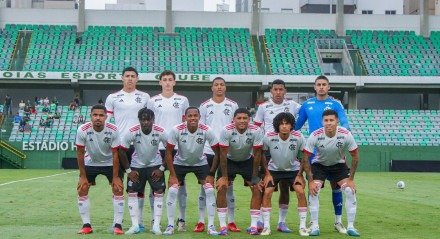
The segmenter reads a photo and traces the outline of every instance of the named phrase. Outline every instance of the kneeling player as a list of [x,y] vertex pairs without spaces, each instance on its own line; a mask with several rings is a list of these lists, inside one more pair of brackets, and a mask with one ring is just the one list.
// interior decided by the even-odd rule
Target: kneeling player
[[268,235],[271,233],[270,224],[271,200],[275,187],[281,180],[287,181],[291,189],[293,188],[296,193],[298,201],[298,212],[300,220],[299,233],[302,236],[309,236],[306,228],[307,204],[304,191],[305,185],[305,181],[302,175],[302,170],[300,170],[300,163],[297,159],[298,153],[302,151],[305,143],[305,139],[300,132],[292,131],[295,121],[294,116],[290,113],[281,112],[273,119],[273,124],[275,132],[267,132],[264,141],[263,149],[270,152],[271,158],[267,165],[266,174],[264,180],[265,187],[262,204],[262,212],[264,224],[264,228],[261,235]]
[[[138,193],[144,192],[147,180],[152,189],[154,197],[153,204],[155,209],[151,212],[154,214],[154,222],[152,226],[151,232],[157,235],[162,234],[160,227],[160,222],[162,214],[163,195],[165,190],[165,184],[164,173],[165,167],[158,149],[159,142],[166,143],[166,134],[163,128],[154,124],[155,116],[153,111],[146,108],[141,108],[138,113],[139,124],[130,128],[128,133],[124,135],[121,143],[121,147],[120,151],[127,150],[132,143],[135,150],[133,154],[128,175],[127,189],[128,195],[128,203],[130,215],[132,222],[132,227],[124,234],[136,234],[140,232]],[[125,152],[120,153],[121,160],[127,160]]]
[[77,233],[82,234],[89,234],[93,232],[91,225],[90,214],[90,201],[88,197],[88,192],[91,185],[95,185],[95,179],[100,174],[105,175],[112,185],[114,213],[114,220],[113,231],[115,235],[123,234],[122,227],[122,223],[124,207],[123,185],[121,178],[123,174],[119,166],[119,159],[118,155],[119,139],[117,127],[110,123],[105,123],[107,116],[105,107],[101,105],[94,105],[91,110],[91,121],[79,126],[76,137],[77,153],[77,158],[80,174],[77,188],[78,194],[78,207],[83,223],[83,228]]

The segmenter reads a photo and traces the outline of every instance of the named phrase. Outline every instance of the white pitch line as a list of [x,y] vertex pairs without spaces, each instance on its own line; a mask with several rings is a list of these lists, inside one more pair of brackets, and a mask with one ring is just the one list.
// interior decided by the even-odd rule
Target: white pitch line
[[53,177],[67,174],[75,172],[78,172],[76,171],[72,171],[70,172],[62,173],[51,175],[39,177],[32,178],[20,180],[12,181],[0,184],[0,188],[2,186],[4,186],[15,183],[29,181],[40,179]]

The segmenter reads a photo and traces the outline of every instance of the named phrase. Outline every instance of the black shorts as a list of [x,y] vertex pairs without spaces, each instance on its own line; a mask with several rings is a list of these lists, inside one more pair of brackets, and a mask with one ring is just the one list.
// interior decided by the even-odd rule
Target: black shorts
[[268,187],[275,187],[279,182],[283,180],[288,182],[290,187],[290,191],[294,191],[293,185],[296,177],[298,173],[298,171],[269,171],[273,179],[274,184],[270,183],[269,182]]
[[143,168],[137,168],[131,167],[132,171],[137,171],[139,174],[139,182],[137,183],[133,182],[130,180],[128,180],[127,185],[127,192],[131,191],[138,192],[144,192],[147,180],[154,193],[155,192],[160,191],[164,192],[166,187],[165,186],[165,177],[163,176],[159,181],[155,182],[153,182],[152,178],[151,174],[152,176],[153,171],[159,169],[160,165],[151,167]]
[[319,163],[315,163],[311,165],[313,177],[314,181],[315,180],[325,181],[328,177],[332,179],[332,181],[338,182],[346,178],[349,178],[349,174],[350,174],[349,170],[346,164],[344,163],[340,163],[333,165],[329,166],[325,166]]
[[[206,156],[209,168],[211,168],[213,163],[213,160],[215,155],[211,154],[205,154],[205,156]],[[220,166],[218,165],[217,165],[218,167]]]
[[174,165],[176,176],[179,181],[180,185],[182,186],[185,181],[186,174],[190,173],[194,173],[199,181],[200,182],[201,180],[205,180],[208,175],[209,175],[210,169],[208,165],[206,164],[207,165],[197,166],[188,166]]
[[[253,164],[254,159],[252,156],[250,159],[243,161],[235,161],[228,159],[227,160],[227,166],[228,180],[230,181],[234,181],[237,174],[241,175],[245,182],[245,185],[247,185],[246,181],[247,182],[251,182],[252,180]],[[218,168],[217,173],[217,179],[218,179],[223,176],[222,175],[220,168]]]
[[[112,183],[113,177],[113,166],[85,166],[86,175],[88,182],[92,185],[96,185],[96,177],[101,174],[102,175],[106,176],[110,184]],[[122,181],[123,177],[123,172],[120,168],[119,172],[119,176],[121,179]]]

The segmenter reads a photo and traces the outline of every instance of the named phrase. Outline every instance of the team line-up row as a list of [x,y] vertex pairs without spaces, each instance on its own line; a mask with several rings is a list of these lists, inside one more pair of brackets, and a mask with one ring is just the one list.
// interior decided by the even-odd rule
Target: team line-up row
[[[280,190],[278,231],[291,232],[285,221],[289,203],[289,189],[295,192],[298,199],[299,231],[300,236],[315,236],[320,234],[318,219],[319,203],[319,193],[325,180],[330,180],[333,190],[333,202],[335,206],[335,230],[351,236],[360,236],[354,226],[356,203],[354,176],[359,159],[357,146],[351,134],[342,104],[327,95],[330,88],[329,80],[324,76],[319,76],[315,81],[316,97],[307,100],[302,105],[284,98],[286,92],[285,83],[281,80],[274,80],[271,85],[271,98],[259,106],[254,120],[255,124],[250,123],[251,116],[247,109],[238,107],[236,103],[226,97],[226,81],[219,77],[212,81],[212,97],[197,107],[189,107],[187,98],[173,92],[176,83],[174,72],[164,71],[160,76],[161,94],[150,98],[149,94],[137,90],[138,72],[129,66],[122,73],[123,89],[108,96],[105,105],[94,105],[91,111],[91,121],[79,126],[76,139],[78,164],[80,171],[78,186],[78,207],[84,225],[79,233],[88,234],[93,232],[90,220],[88,191],[98,174],[104,174],[112,185],[114,211],[113,234],[123,234],[122,227],[124,205],[123,168],[127,174],[128,205],[132,226],[124,234],[135,234],[146,230],[143,222],[144,194],[146,183],[151,187],[150,199],[152,226],[150,231],[154,234],[174,235],[176,201],[179,201],[179,215],[177,221],[177,231],[185,231],[186,187],[185,175],[193,172],[201,185],[199,200],[199,219],[194,232],[205,232],[204,214],[206,209],[208,219],[207,232],[211,235],[226,235],[230,232],[240,232],[234,221],[235,198],[232,184],[237,174],[242,176],[252,195],[250,208],[251,224],[247,231],[251,235],[271,235],[270,219],[272,194],[277,186]],[[161,231],[160,224],[164,200],[165,184],[164,170],[169,169],[168,190],[166,199],[168,223],[165,231]],[[342,223],[342,191],[346,194],[347,229]],[[307,202],[304,192],[308,180],[310,227],[306,228]],[[310,135],[306,142],[299,130],[308,120]],[[352,155],[352,164],[349,170],[345,162],[346,151]],[[220,226],[218,232],[213,223],[216,210]],[[110,117],[114,117],[116,125],[106,122]]]

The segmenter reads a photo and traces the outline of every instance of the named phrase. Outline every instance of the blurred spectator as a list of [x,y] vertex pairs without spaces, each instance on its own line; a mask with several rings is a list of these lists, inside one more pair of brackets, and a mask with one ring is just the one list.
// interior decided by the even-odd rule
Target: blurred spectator
[[48,105],[44,105],[42,109],[42,112],[46,113],[50,112],[50,109]]
[[46,96],[43,100],[43,105],[45,106],[49,106],[50,105],[50,101],[48,97]]
[[4,103],[4,114],[7,115],[12,115],[12,98],[8,95],[6,95]]
[[57,108],[59,104],[59,102],[56,96],[55,95],[52,101],[53,105],[54,103]]
[[79,95],[76,95],[74,99],[73,100],[76,104],[78,107],[80,104]]
[[104,105],[104,103],[101,97],[98,101],[98,104],[103,105]]
[[14,114],[13,123],[20,123],[20,122],[22,119],[23,118],[19,115],[18,111],[15,116]]
[[19,110],[23,110],[23,112],[26,105],[24,101],[25,100],[21,100],[18,106]]
[[71,110],[75,111],[78,106],[78,105],[74,99],[70,104],[69,106],[69,110]]

